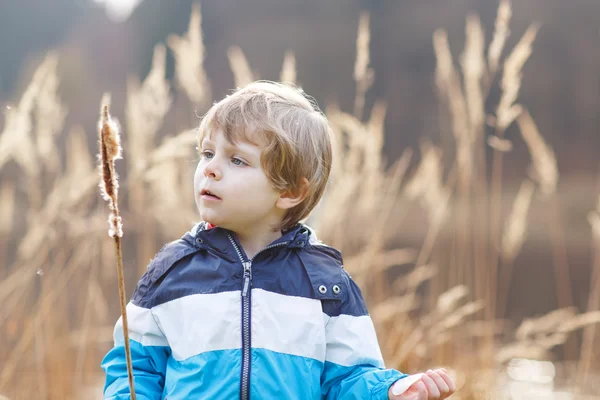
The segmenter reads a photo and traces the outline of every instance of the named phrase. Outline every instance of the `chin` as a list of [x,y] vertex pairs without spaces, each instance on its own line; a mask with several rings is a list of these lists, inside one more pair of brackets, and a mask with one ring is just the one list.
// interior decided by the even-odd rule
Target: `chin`
[[214,226],[218,225],[218,220],[217,218],[213,218],[209,216],[201,214],[200,216],[201,216],[202,221],[204,221],[211,224],[216,225]]
[[206,212],[200,212],[200,216],[202,221],[209,223],[215,226],[218,226],[223,227],[223,225],[224,221],[220,218],[219,217]]

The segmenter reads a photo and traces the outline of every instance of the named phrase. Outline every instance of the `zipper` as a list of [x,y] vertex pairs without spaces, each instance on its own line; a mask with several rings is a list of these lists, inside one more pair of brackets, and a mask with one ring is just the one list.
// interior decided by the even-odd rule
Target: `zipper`
[[242,316],[241,320],[242,326],[242,360],[240,386],[240,400],[249,400],[250,396],[250,370],[251,364],[250,360],[251,354],[251,301],[252,263],[256,256],[262,252],[272,248],[288,244],[288,241],[272,244],[264,248],[254,255],[250,260],[246,261],[239,247],[231,235],[229,235],[229,239],[233,246],[243,266],[243,282],[241,294],[242,302]]

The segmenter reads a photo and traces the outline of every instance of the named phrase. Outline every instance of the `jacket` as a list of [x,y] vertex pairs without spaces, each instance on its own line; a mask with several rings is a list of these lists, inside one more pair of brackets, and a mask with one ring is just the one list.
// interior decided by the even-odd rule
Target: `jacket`
[[[391,369],[385,369],[376,334],[359,289],[344,269],[340,252],[318,242],[312,230],[300,223],[248,261],[234,233],[219,227],[209,228],[207,223],[200,223],[178,240],[164,246],[151,262],[137,285],[127,309],[136,396],[138,400],[229,399],[340,399],[387,399],[389,386],[406,375]],[[125,357],[122,321],[120,317],[114,329],[114,346],[101,362],[106,375],[104,399],[130,399]]]

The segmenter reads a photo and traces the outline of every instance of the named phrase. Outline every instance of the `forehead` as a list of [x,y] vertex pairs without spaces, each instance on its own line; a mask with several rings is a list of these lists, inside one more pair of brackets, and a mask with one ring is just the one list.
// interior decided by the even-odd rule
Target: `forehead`
[[201,144],[208,142],[215,144],[216,143],[223,142],[227,145],[234,147],[255,148],[261,150],[267,145],[261,134],[249,134],[245,132],[227,132],[220,128],[217,127],[213,129],[208,129],[204,132],[201,132],[199,139],[199,143]]

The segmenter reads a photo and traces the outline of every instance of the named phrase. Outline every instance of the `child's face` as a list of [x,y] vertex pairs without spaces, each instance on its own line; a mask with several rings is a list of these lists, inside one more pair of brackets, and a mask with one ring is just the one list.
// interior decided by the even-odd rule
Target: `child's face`
[[219,129],[212,132],[210,136],[205,137],[200,145],[200,159],[194,177],[194,195],[202,220],[235,232],[248,231],[253,231],[262,226],[266,228],[279,224],[286,212],[276,205],[281,195],[270,183],[261,166],[261,147],[244,141],[235,144],[228,142],[223,132]]

